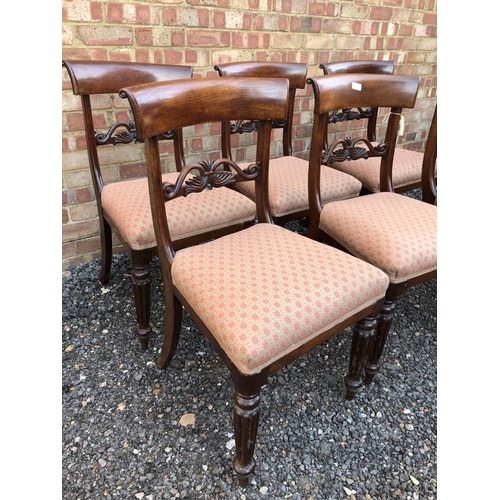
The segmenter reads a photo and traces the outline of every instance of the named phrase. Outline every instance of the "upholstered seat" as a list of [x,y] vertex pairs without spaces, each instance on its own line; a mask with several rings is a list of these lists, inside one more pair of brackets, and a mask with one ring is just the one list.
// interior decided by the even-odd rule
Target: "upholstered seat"
[[[249,375],[257,373],[274,362],[373,303],[373,297],[384,297],[388,284],[387,276],[376,268],[339,250],[319,243],[278,226],[269,224],[258,224],[248,229],[198,246],[177,251],[172,268],[172,280],[173,284],[205,324],[240,372]],[[207,300],[207,296],[217,295],[217,301]],[[342,289],[349,290],[349,294],[341,293]],[[240,262],[248,262],[245,267]]]
[[371,263],[386,272],[392,283],[402,283],[414,277],[437,270],[437,213],[434,206],[398,193],[375,193],[369,196],[362,196],[353,203],[349,200],[326,204],[320,215],[319,228],[337,241],[351,253]]
[[[284,156],[278,159],[270,159],[269,184],[269,206],[274,218],[280,219],[292,214],[308,212],[309,204],[307,187],[308,183],[308,176],[307,161],[293,156]],[[328,201],[341,200],[359,196],[362,185],[360,181],[354,177],[329,167],[325,166],[322,173],[322,182],[321,189],[323,198]],[[255,182],[249,182],[240,185],[239,190],[251,199],[255,201]],[[239,164],[243,167],[248,164]]]
[[[398,192],[403,192],[414,188],[416,182],[421,182],[422,163],[423,159],[423,153],[396,147],[395,149],[392,172],[392,177],[393,189]],[[381,162],[380,158],[371,158],[332,164],[333,168],[337,169],[360,180],[364,189],[373,193],[380,192],[380,178]]]
[[[215,230],[236,224],[251,223],[256,215],[255,204],[235,190],[227,189],[207,190],[195,197],[177,198],[168,205],[169,215],[169,225],[171,236],[174,241],[206,233],[208,227]],[[134,250],[139,250],[155,247],[156,242],[150,204],[147,178],[144,178],[106,185],[103,189],[101,195],[101,202],[104,209],[127,244]],[[169,173],[163,175],[164,182],[175,183],[179,173]],[[200,213],[204,213],[204,217],[199,217]]]

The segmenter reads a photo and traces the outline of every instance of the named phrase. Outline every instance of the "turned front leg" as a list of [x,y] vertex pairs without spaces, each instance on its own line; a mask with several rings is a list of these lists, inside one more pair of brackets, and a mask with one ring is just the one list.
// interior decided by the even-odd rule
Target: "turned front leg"
[[346,400],[352,400],[359,389],[362,385],[362,376],[369,353],[372,345],[376,330],[378,314],[374,313],[358,322],[355,326],[352,340],[350,356],[349,371],[345,378],[345,383],[347,391]]
[[255,468],[255,462],[253,457],[256,440],[260,411],[260,388],[257,394],[248,395],[235,391],[234,420],[234,424],[236,451],[236,455],[233,462],[233,467],[238,477],[238,482],[240,487],[247,487],[250,476]]
[[383,351],[393,319],[395,307],[395,301],[390,301],[386,300],[380,313],[377,331],[373,344],[366,363],[364,378],[364,384],[367,385],[371,384],[375,375],[380,370],[380,365],[379,361]]
[[132,280],[133,292],[137,321],[136,335],[140,342],[143,350],[147,350],[152,330],[150,324],[151,283],[150,276],[150,264],[152,257],[152,253],[146,252],[133,252],[132,257]]

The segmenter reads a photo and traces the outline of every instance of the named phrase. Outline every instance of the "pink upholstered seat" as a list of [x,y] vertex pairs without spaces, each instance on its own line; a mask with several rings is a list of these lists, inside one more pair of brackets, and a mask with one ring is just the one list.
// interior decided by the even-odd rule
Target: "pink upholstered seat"
[[[423,153],[399,148],[395,148],[392,175],[393,188],[399,192],[406,191],[405,187],[413,186],[421,183]],[[381,162],[380,158],[371,158],[339,163],[334,163],[333,167],[360,180],[364,188],[369,191],[374,193],[380,191],[380,176]]]
[[[377,298],[384,297],[388,284],[387,274],[341,251],[309,239],[276,225],[258,224],[246,230],[197,246],[177,251],[172,268],[173,284],[205,324],[240,372],[249,375],[259,372],[280,358],[365,308]],[[207,300],[207,296],[217,296],[217,301]]]
[[[269,176],[269,199],[270,211],[273,217],[279,218],[296,213],[307,212],[309,207],[308,193],[307,189],[308,181],[308,161],[290,156],[270,159]],[[325,166],[322,172],[322,182],[321,189],[323,199],[328,202],[356,197],[359,195],[362,185],[358,179],[332,168]],[[255,182],[250,182],[239,185],[240,191],[255,201]]]
[[375,193],[368,196],[362,196],[353,203],[349,200],[325,205],[320,215],[319,227],[337,241],[354,255],[369,262],[386,272],[392,283],[400,283],[414,277],[428,273],[437,269],[437,212],[435,206],[397,193]]
[[[188,197],[177,198],[168,204],[168,219],[171,236],[174,241],[241,223],[252,221],[256,215],[255,204],[245,196],[235,190],[226,188],[222,189],[207,190]],[[147,177],[108,185],[103,188],[101,196],[102,206],[111,219],[123,238],[132,249],[137,250],[156,247],[156,242],[150,204]],[[169,173],[162,176],[165,182],[175,183],[179,173]]]

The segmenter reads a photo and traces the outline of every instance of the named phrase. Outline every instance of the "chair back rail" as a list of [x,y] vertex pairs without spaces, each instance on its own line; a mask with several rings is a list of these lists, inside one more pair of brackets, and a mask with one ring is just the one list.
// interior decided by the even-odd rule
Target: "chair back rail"
[[[379,61],[361,60],[359,61],[344,61],[320,64],[320,67],[323,71],[325,75],[332,74],[364,73],[375,74],[386,74],[390,75],[394,74],[395,65],[393,61]],[[376,131],[378,112],[378,108],[370,108],[366,109],[359,109],[354,112],[351,109],[346,112],[341,110],[330,113],[330,123],[337,123],[341,121],[368,118],[367,129],[367,138],[372,142],[376,142]],[[325,143],[329,142],[326,135]]]

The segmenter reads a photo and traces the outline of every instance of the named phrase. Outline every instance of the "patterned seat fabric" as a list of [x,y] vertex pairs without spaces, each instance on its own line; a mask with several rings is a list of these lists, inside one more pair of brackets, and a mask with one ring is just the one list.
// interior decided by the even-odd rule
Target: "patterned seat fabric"
[[[392,177],[394,190],[421,181],[423,153],[396,147],[394,155]],[[380,192],[380,158],[376,158],[372,157],[365,160],[347,161],[333,164],[334,168],[353,176],[360,180],[365,188],[372,192]],[[372,143],[376,145],[379,143]]]
[[[240,222],[250,221],[254,219],[256,215],[255,203],[234,189],[220,188],[193,194],[187,197],[181,197],[169,202],[168,207],[168,222],[171,236],[174,241],[186,237],[207,232],[207,229],[214,230]],[[147,178],[125,181],[104,186],[101,196],[102,206],[128,245],[134,250],[139,250],[156,247],[156,242],[150,204]],[[177,172],[162,175],[164,182],[174,183],[178,176]]]
[[[385,273],[366,263],[334,248],[309,239],[276,225],[260,223],[246,230],[201,245],[180,250],[176,254],[172,269],[173,283],[203,321],[235,365],[242,373],[253,374],[329,329],[385,295],[389,281]],[[218,300],[207,300],[207,296]]]
[[[271,213],[275,218],[309,209],[308,190],[308,161],[290,156],[270,159],[269,176],[269,204]],[[322,199],[325,203],[336,200],[342,200],[359,196],[362,185],[360,181],[353,177],[330,167],[323,167],[321,175],[321,191]],[[238,185],[239,190],[250,198],[255,200],[255,182],[248,182]],[[239,165],[245,167],[247,163]]]
[[400,194],[392,193],[376,193],[357,198],[354,203],[348,200],[326,205],[321,212],[319,226],[354,255],[367,261],[387,273],[392,283],[398,283],[437,269],[437,211],[435,206]]

